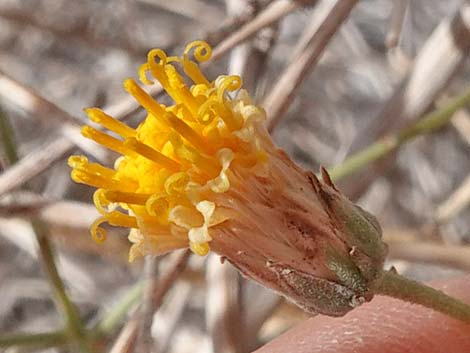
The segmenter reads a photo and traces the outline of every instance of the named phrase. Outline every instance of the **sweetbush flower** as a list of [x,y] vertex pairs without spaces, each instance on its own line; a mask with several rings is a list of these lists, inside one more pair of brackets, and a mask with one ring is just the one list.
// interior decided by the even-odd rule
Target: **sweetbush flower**
[[94,204],[102,216],[91,225],[92,237],[99,242],[104,241],[106,236],[103,223],[130,229],[130,260],[149,254],[157,255],[188,246],[195,254],[204,255],[211,249],[228,260],[247,276],[284,295],[306,310],[331,315],[342,315],[362,302],[372,298],[371,289],[380,276],[386,250],[381,240],[381,230],[373,217],[350,202],[337,190],[324,169],[322,180],[294,164],[285,153],[274,145],[264,125],[265,111],[251,102],[239,76],[220,76],[211,82],[201,71],[197,63],[210,59],[211,49],[206,42],[196,41],[187,46],[182,57],[168,56],[160,49],[150,50],[147,62],[138,70],[143,84],[153,84],[157,80],[175,103],[170,106],[159,104],[132,79],[124,80],[124,87],[149,114],[135,130],[96,108],[85,109],[89,118],[111,132],[107,133],[89,126],[83,128],[82,135],[122,155],[111,169],[92,162],[83,156],[72,156],[69,160],[74,181],[95,187]]

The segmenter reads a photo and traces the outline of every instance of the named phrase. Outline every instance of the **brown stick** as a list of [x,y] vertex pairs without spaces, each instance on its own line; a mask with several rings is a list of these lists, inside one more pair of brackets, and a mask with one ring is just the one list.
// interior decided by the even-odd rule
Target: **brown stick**
[[260,30],[276,22],[283,17],[300,7],[299,2],[288,0],[278,0],[274,1],[256,17],[231,35],[214,48],[212,55],[212,59],[215,60],[221,57],[226,52],[255,34]]
[[315,66],[320,56],[328,43],[340,26],[347,18],[358,0],[336,0],[320,18],[315,16],[311,26],[307,28],[299,42],[306,43],[304,49],[299,53],[297,57],[293,58],[288,66],[281,75],[275,86],[264,101],[263,105],[267,111],[268,120],[267,122],[269,131],[273,130],[289,107],[299,87]]
[[73,145],[69,140],[63,137],[59,137],[58,139],[47,143],[30,153],[0,175],[0,196],[22,185],[48,168],[55,162],[67,154]]
[[[168,269],[158,282],[153,293],[154,310],[157,311],[162,304],[166,293],[169,291],[184,269],[191,253],[189,250],[181,250],[183,251],[176,252],[171,255],[171,263],[169,264]],[[129,352],[129,348],[133,345],[137,337],[138,325],[138,309],[132,315],[128,322],[120,332],[110,352],[122,353]]]
[[[350,153],[352,154],[364,148],[388,132],[401,129],[405,126],[413,123],[429,110],[435,100],[448,85],[458,71],[470,51],[470,5],[464,4],[454,16],[443,20],[430,36],[416,57],[414,64],[408,76],[399,86],[384,106],[383,110],[373,122],[361,132],[352,144]],[[376,177],[381,174],[392,165],[395,159],[392,155],[388,160],[383,161],[366,169],[354,179],[360,182],[343,186],[345,193],[353,199],[357,199],[371,184]]]
[[151,353],[154,349],[154,343],[152,337],[151,331],[155,309],[155,303],[153,299],[153,294],[157,286],[156,279],[158,268],[158,261],[156,257],[157,256],[149,255],[145,257],[144,272],[144,287],[142,301],[139,312],[139,319],[137,339],[136,346],[137,344],[137,352],[142,353]]
[[398,129],[416,120],[424,114],[443,90],[447,87],[450,81],[458,71],[467,56],[470,49],[470,5],[466,4],[452,17],[443,20],[428,39],[416,57],[410,73],[386,103],[382,111],[372,124],[365,129],[366,133],[361,133],[353,144],[352,152],[358,151],[387,132]]
[[243,336],[243,318],[240,305],[240,274],[228,263],[221,265],[218,255],[213,255],[209,258],[206,272],[207,290],[205,311],[207,327],[212,340],[213,352],[242,353],[246,351],[245,344],[245,340]]

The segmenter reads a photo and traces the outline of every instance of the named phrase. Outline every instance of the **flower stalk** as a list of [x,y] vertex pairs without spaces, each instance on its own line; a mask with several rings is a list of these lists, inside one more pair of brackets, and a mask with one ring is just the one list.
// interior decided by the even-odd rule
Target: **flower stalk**
[[425,307],[429,308],[470,324],[470,305],[466,304],[459,300],[449,296],[441,291],[437,290],[418,282],[406,278],[391,271],[384,271],[380,281],[376,284],[375,293],[399,299],[408,302],[421,305]]
[[21,333],[8,335],[0,336],[0,347],[21,346],[25,347],[29,346],[40,347],[47,348],[45,347],[55,346],[55,347],[63,345],[68,342],[68,336],[66,332],[62,330],[58,331],[46,333],[32,334],[28,333],[22,334]]

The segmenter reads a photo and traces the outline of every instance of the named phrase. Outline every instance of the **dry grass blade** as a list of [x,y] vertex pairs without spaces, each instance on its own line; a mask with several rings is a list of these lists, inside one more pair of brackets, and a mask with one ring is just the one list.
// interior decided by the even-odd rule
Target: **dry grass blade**
[[88,229],[91,222],[100,215],[93,206],[87,203],[74,201],[58,200],[46,197],[32,192],[25,191],[21,191],[10,194],[0,200],[0,217],[30,217],[37,216],[45,223],[57,226],[74,228],[83,230]]
[[[443,20],[428,39],[416,57],[412,68],[406,79],[401,83],[385,105],[378,117],[365,129],[361,132],[352,144],[351,152],[356,152],[364,148],[374,140],[390,131],[398,129],[414,122],[427,112],[433,103],[445,89],[459,70],[468,54],[470,47],[470,5],[464,4],[454,16]],[[395,159],[393,156],[379,164],[367,169],[357,178],[360,182],[353,185],[345,185],[346,193],[353,199],[357,199],[371,184],[376,177],[384,173]]]
[[158,352],[167,352],[173,338],[179,327],[178,327],[181,322],[181,319],[184,314],[193,290],[190,282],[181,281],[174,284],[172,290],[161,309],[156,314],[154,320],[154,325],[159,329],[153,334],[158,348]]
[[149,353],[154,351],[154,343],[152,338],[151,331],[155,309],[155,304],[153,298],[153,294],[156,289],[157,282],[158,264],[157,256],[145,256],[144,273],[144,287],[142,301],[139,313],[139,321],[137,339],[137,351],[140,353]]
[[14,189],[19,187],[34,177],[47,169],[55,162],[66,155],[71,149],[73,145],[66,137],[60,137],[55,140],[46,143],[33,151],[0,175],[0,196]]
[[225,19],[216,30],[210,31],[204,36],[205,40],[213,46],[217,45],[248,22],[253,19],[253,15],[252,6],[246,6],[243,12],[235,16],[230,16]]
[[208,286],[206,298],[206,322],[212,341],[213,352],[236,353],[241,353],[246,351],[245,342],[242,323],[243,319],[240,302],[240,276],[236,270],[229,264],[225,264],[221,266],[219,257],[214,255],[208,259],[207,270],[207,286]]
[[389,243],[389,251],[391,259],[397,259],[415,262],[428,263],[436,265],[442,265],[452,267],[466,271],[470,271],[470,246],[454,246],[441,244],[421,242],[411,241],[392,241],[387,242]]
[[165,295],[171,288],[174,283],[178,278],[185,268],[188,260],[191,254],[191,250],[179,250],[170,255],[169,263],[167,268],[158,283],[153,294],[153,299],[157,310],[161,305]]
[[[0,175],[0,196],[19,187],[45,170],[68,153],[77,145],[92,155],[100,161],[108,162],[109,154],[95,144],[87,140],[80,135],[78,126],[85,121],[71,115],[52,102],[43,97],[37,92],[23,85],[0,72],[0,95],[11,101],[33,116],[42,118],[47,123],[53,117],[63,124],[60,129],[62,136],[37,148]],[[140,109],[134,99],[128,98],[106,109],[109,114],[113,114],[117,118],[122,119]],[[155,85],[148,92],[154,95],[161,93],[161,86]]]
[[461,211],[470,205],[470,174],[464,181],[449,197],[449,198],[440,205],[439,206],[436,211],[435,218],[438,223],[443,224],[449,221]]
[[326,46],[341,24],[345,21],[358,0],[338,0],[326,5],[328,10],[322,13],[319,19],[315,11],[311,27],[307,28],[304,35],[299,41],[299,43],[307,43],[302,51],[294,58],[290,62],[269,94],[263,102],[263,106],[266,107],[268,119],[268,130],[272,131],[288,108],[293,99],[296,92],[301,83],[308,77],[309,72],[313,69]]
[[106,47],[110,48],[123,49],[127,52],[134,55],[145,55],[145,48],[136,46],[136,42],[131,42],[127,40],[122,40],[118,41],[99,36],[90,31],[87,23],[80,23],[74,27],[69,29],[65,29],[60,26],[52,25],[41,19],[24,11],[2,8],[0,8],[0,17],[6,20],[14,23],[20,26],[32,26],[41,31],[51,34],[60,40],[69,41],[72,39],[82,41],[88,45],[95,48]]
[[78,127],[83,124],[85,120],[70,114],[60,107],[43,96],[37,91],[15,80],[4,73],[0,72],[0,96],[11,102],[11,103],[27,112],[31,117],[40,119],[45,124],[51,124],[51,120],[60,123],[59,133],[68,138],[78,146],[89,153],[102,162],[106,162],[107,153],[104,153],[103,149],[96,146],[85,139],[81,136]]
[[352,147],[353,151],[358,151],[386,132],[397,129],[416,120],[426,112],[442,91],[446,88],[450,81],[458,71],[467,56],[470,45],[470,5],[464,4],[454,17],[445,19],[434,31],[417,55],[410,73],[406,79],[397,89],[385,105],[380,115],[374,121],[372,125],[367,127],[366,131],[358,136]]
[[0,96],[4,97],[4,98],[33,116],[41,119],[46,123],[50,123],[51,119],[56,119],[60,122],[79,126],[85,121],[71,115],[64,110],[42,96],[36,91],[22,84],[0,71]]
[[465,142],[469,145],[470,145],[470,116],[467,111],[463,110],[461,110],[455,114],[455,116],[452,122],[454,127]]
[[31,215],[36,214],[39,210],[43,209],[52,203],[53,201],[41,195],[32,192],[22,191],[24,192],[18,192],[12,193],[4,197],[0,198],[0,217],[13,217],[18,216],[18,217]]
[[216,25],[223,14],[215,7],[211,6],[200,0],[178,0],[174,1],[160,0],[138,0],[139,2],[153,6],[159,7],[166,10],[180,15],[199,22],[204,26]]
[[138,326],[139,324],[138,315],[133,315],[135,316],[131,317],[121,330],[118,336],[109,352],[110,353],[129,353],[134,352],[134,348],[137,336]]
[[260,30],[274,23],[283,17],[300,7],[298,2],[287,0],[274,0],[268,7],[258,14],[255,18],[233,33],[214,48],[212,58],[214,60],[220,57],[226,52],[242,42],[256,34]]
[[392,5],[393,6],[391,15],[390,22],[386,38],[386,44],[389,49],[396,47],[398,45],[402,30],[408,4],[408,0],[395,0]]
[[[261,329],[267,321],[269,321],[275,312],[284,301],[282,297],[272,291],[262,288],[256,284],[251,282],[244,283],[242,298],[242,307],[244,310],[243,324],[243,329],[245,340],[245,348],[250,352],[259,346],[259,334]],[[254,296],[258,299],[253,300]]]
[[[157,311],[163,303],[163,299],[185,268],[190,255],[190,250],[181,250],[170,255],[168,267],[156,284],[152,295],[153,307],[154,311]],[[118,337],[114,343],[111,352],[116,353],[121,353],[128,352],[131,347],[133,346],[136,339],[139,326],[139,312],[137,309],[133,314],[119,334]]]

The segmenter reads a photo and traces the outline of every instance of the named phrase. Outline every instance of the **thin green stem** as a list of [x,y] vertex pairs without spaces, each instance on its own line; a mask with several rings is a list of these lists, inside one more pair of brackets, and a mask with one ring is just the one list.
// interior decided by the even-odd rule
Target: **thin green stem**
[[33,229],[35,233],[43,265],[51,284],[61,312],[66,319],[67,332],[70,337],[79,347],[83,353],[89,353],[93,351],[77,309],[68,296],[66,292],[64,284],[59,275],[54,259],[53,248],[49,241],[46,228],[39,220],[33,218],[32,223]]
[[[66,319],[66,330],[67,334],[78,346],[83,353],[90,353],[93,351],[77,309],[69,298],[66,292],[65,287],[59,275],[54,259],[53,248],[48,238],[47,229],[43,223],[37,219],[33,219],[31,223],[39,247],[39,251],[46,273],[51,284],[60,309]],[[0,116],[1,142],[7,152],[7,157],[11,165],[18,161],[17,147],[15,142],[13,130],[10,125],[5,114],[0,111]],[[30,335],[35,338],[48,337],[43,335]],[[26,337],[21,334],[16,337]]]
[[470,324],[470,306],[454,298],[447,295],[441,291],[437,290],[415,281],[411,280],[389,271],[385,271],[381,280],[375,289],[375,293],[392,297],[424,306],[445,314]]
[[335,181],[339,180],[354,173],[369,164],[380,159],[409,141],[418,136],[433,132],[442,127],[449,122],[456,111],[470,104],[470,89],[466,89],[463,93],[452,99],[442,107],[426,115],[416,123],[400,131],[396,134],[384,137],[369,146],[363,150],[346,159],[343,163],[329,170],[330,177]]
[[60,330],[62,331],[48,332],[50,333],[27,334],[29,333],[21,334],[16,334],[6,335],[0,336],[0,347],[20,346],[39,346],[43,347],[56,346],[66,344],[68,339],[66,331]]
[[122,323],[123,319],[127,314],[131,308],[137,305],[142,297],[144,287],[142,282],[137,282],[132,288],[128,290],[125,294],[111,310],[100,320],[92,331],[96,332],[99,334],[107,334],[111,333]]

